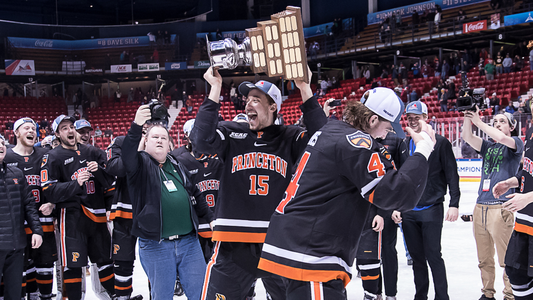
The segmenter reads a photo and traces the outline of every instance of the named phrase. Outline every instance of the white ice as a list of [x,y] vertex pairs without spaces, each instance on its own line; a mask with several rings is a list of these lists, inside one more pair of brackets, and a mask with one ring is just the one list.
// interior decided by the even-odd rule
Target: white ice
[[[464,222],[460,219],[455,222],[444,222],[442,237],[442,254],[446,267],[448,283],[448,292],[451,299],[478,299],[481,295],[481,279],[472,227],[473,222]],[[401,232],[398,229],[398,242],[397,247],[399,262],[398,287],[397,299],[413,299],[415,290],[412,269],[407,264]],[[478,182],[460,182],[461,196],[459,210],[460,215],[465,214],[472,214],[477,196]],[[134,290],[133,295],[141,294],[145,299],[149,299],[147,278],[138,259],[135,263],[133,286]],[[348,300],[363,300],[363,292],[361,280],[354,275],[352,280],[347,287]],[[503,299],[503,282],[502,278],[503,270],[497,265],[495,287],[497,292],[496,299]],[[259,281],[256,287],[256,300],[266,300],[265,289]],[[88,292],[85,299],[97,299],[94,293],[90,288],[91,284],[88,277],[87,288]],[[434,299],[433,285],[431,280],[428,299]],[[446,196],[445,208],[449,203],[449,197]],[[174,299],[186,300],[186,296],[178,297]]]

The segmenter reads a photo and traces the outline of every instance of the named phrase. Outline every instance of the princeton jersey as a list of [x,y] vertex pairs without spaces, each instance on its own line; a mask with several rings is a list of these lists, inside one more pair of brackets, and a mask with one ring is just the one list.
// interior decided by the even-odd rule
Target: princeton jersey
[[[518,174],[520,193],[527,193],[533,191],[533,127],[531,127],[526,131],[525,142],[525,150],[522,170]],[[533,204],[529,204],[515,214],[516,217],[514,231],[525,233],[529,235],[533,235]]]
[[248,124],[233,122],[220,122],[217,131],[223,146],[218,148],[218,155],[224,165],[220,185],[219,200],[222,204],[215,207],[216,220],[213,235],[213,240],[231,242],[263,243],[271,215],[283,196],[284,191],[291,179],[291,172],[308,139],[304,130],[294,126],[283,126],[273,125],[257,132],[249,130]]
[[[33,153],[27,156],[23,156],[18,154],[13,151],[13,148],[8,148],[4,159],[8,166],[12,166],[20,169],[26,178],[28,185],[30,188],[35,200],[37,209],[39,209],[41,205],[50,201],[46,201],[42,194],[40,171],[41,162],[43,157],[49,150],[41,147],[34,147]],[[53,217],[50,215],[45,217],[39,210],[39,218],[44,232],[54,232],[53,221]],[[26,225],[26,233],[31,234],[31,229]]]
[[323,282],[341,278],[346,285],[351,280],[352,264],[356,255],[360,238],[365,226],[370,221],[368,214],[372,204],[384,210],[410,210],[416,205],[424,189],[428,171],[428,165],[424,156],[418,153],[408,158],[400,171],[396,171],[390,154],[385,147],[378,143],[368,134],[358,130],[343,121],[331,120],[320,130],[316,132],[310,140],[282,200],[272,216],[258,267],[264,270],[293,280]]
[[[188,152],[184,152],[177,159],[189,172],[192,181],[200,191],[203,197],[205,197],[207,203],[211,210],[214,212],[216,205],[220,183],[220,179],[222,171],[222,164],[217,157],[210,157],[204,156],[203,158],[197,159]],[[204,238],[212,238],[212,232],[208,222],[203,218],[199,217],[199,225],[198,234]]]
[[[41,167],[41,184],[46,198],[57,205],[57,208],[80,207],[87,216],[95,222],[102,223],[107,222],[106,213],[106,204],[104,200],[104,195],[107,189],[111,187],[110,178],[104,171],[106,159],[104,152],[97,148],[80,144],[77,144],[78,150],[74,150],[66,149],[61,146],[55,148],[43,156]],[[88,181],[87,180],[82,187],[78,184],[77,179],[78,174],[88,168],[86,163],[91,161],[96,161],[99,166],[98,170],[92,173]]]
[[107,148],[107,159],[106,172],[111,175],[116,176],[114,196],[112,200],[110,219],[113,220],[116,218],[132,219],[132,205],[127,184],[126,171],[124,164],[121,157],[123,153],[121,149],[125,136],[120,136],[115,138]]

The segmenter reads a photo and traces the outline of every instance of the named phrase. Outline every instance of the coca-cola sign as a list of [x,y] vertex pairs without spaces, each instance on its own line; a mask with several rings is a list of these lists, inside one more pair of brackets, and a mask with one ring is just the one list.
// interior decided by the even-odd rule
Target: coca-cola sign
[[467,33],[476,32],[480,31],[487,30],[487,20],[479,20],[481,21],[472,22],[463,24],[463,33]]
[[53,40],[36,40],[35,43],[35,47],[48,48],[52,48],[53,46]]

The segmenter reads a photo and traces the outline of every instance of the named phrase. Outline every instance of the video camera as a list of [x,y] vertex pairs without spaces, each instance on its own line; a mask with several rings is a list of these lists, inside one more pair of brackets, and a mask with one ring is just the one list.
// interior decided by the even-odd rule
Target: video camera
[[168,124],[170,115],[168,114],[168,110],[163,103],[160,102],[156,99],[152,99],[150,103],[149,102],[149,107],[151,114],[151,118],[149,122],[153,124],[161,124],[165,126],[166,127],[168,127]]
[[473,89],[469,88],[469,82],[465,71],[461,71],[462,88],[460,89],[458,99],[457,97],[456,105],[458,112],[469,110],[476,111],[476,105],[481,110],[487,109],[484,99],[485,92],[485,88],[479,88]]

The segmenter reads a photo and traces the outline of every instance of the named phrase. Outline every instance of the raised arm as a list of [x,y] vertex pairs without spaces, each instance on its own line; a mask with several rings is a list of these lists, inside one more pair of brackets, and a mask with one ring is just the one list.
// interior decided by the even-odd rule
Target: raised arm
[[[470,111],[465,111],[465,119],[468,118],[472,121],[471,122],[497,142],[502,144],[512,149],[518,149],[515,140],[510,136],[508,136],[499,130],[483,122],[479,117],[479,110],[476,106],[476,112]],[[476,148],[473,148],[478,151],[480,151]],[[472,148],[475,146],[471,144]],[[481,143],[479,148],[481,150]]]
[[[465,112],[465,116],[463,126],[462,136],[465,142],[467,142],[472,148],[478,152],[482,151],[481,150],[483,140],[479,137],[473,134],[472,129],[472,119],[471,117],[467,117],[467,112]],[[477,115],[476,113],[473,114]]]
[[139,144],[141,140],[142,136],[142,128],[145,123],[151,118],[151,113],[148,105],[142,105],[138,109],[134,120],[124,140],[122,150],[122,156],[124,164],[126,168],[127,173],[131,174],[135,173],[138,169],[141,158],[138,152]]

